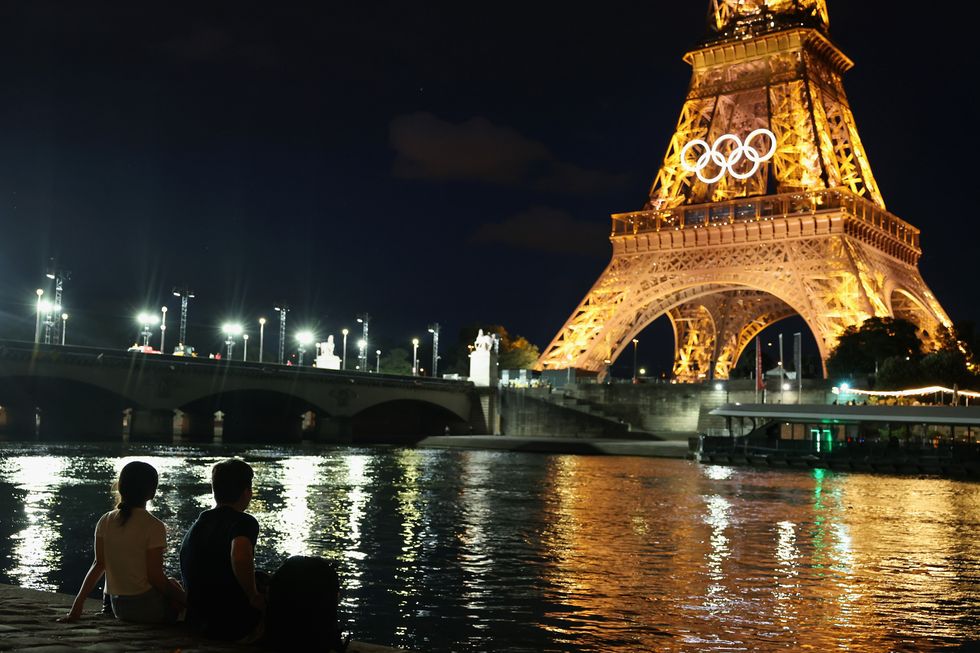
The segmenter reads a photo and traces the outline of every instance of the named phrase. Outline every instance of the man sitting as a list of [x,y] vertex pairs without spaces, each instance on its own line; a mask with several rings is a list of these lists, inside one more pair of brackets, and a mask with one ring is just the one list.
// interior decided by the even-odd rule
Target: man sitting
[[180,550],[180,563],[183,582],[187,595],[186,623],[206,636],[233,641],[253,641],[258,635],[258,629],[265,606],[265,599],[256,586],[254,552],[259,530],[258,522],[245,511],[252,497],[253,469],[242,460],[230,459],[217,463],[212,469],[212,488],[216,507],[202,512],[185,535]]

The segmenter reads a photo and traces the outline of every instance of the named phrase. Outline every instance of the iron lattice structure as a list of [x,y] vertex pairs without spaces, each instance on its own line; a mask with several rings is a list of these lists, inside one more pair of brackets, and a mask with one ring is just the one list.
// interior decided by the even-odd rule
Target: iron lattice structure
[[[539,359],[537,369],[575,368],[602,374],[650,322],[667,314],[675,333],[674,377],[681,382],[727,378],[743,350],[761,330],[791,315],[802,315],[815,337],[824,362],[844,329],[873,316],[899,316],[915,323],[927,345],[952,323],[919,274],[919,230],[888,212],[872,173],[842,86],[842,76],[853,64],[826,36],[828,21],[824,0],[710,0],[709,25],[713,36],[684,57],[693,69],[692,81],[675,130],[643,211],[612,215],[612,261]],[[758,129],[768,130],[775,138],[772,155],[753,170],[738,149]],[[684,147],[698,139],[705,144],[693,154]],[[766,148],[762,137],[752,142],[756,155]]]

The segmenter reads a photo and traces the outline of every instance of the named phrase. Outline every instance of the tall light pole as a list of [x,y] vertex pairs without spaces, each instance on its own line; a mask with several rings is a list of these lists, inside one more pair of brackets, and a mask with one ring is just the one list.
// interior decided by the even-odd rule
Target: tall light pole
[[634,338],[632,342],[634,346],[633,353],[633,371],[632,384],[638,384],[637,369],[637,357],[638,339]]
[[367,354],[366,353],[367,342],[362,338],[357,342],[358,348],[358,357],[359,363],[357,369],[361,371],[369,371],[365,368],[360,365],[360,361],[366,361]]
[[298,345],[298,366],[302,366],[304,361],[304,355],[307,347],[315,341],[315,336],[311,331],[305,330],[297,333],[296,338]]
[[368,370],[367,357],[367,349],[369,342],[369,322],[370,316],[367,312],[357,315],[356,321],[362,324],[362,340],[364,344],[360,351],[360,369],[366,371]]
[[172,294],[181,299],[181,312],[179,330],[179,344],[183,346],[187,344],[186,337],[187,313],[189,300],[195,297],[194,293],[185,286],[173,289]]
[[62,317],[61,341],[61,345],[64,346],[66,343],[66,336],[67,320],[69,316],[67,313],[63,313],[61,317]]
[[413,346],[413,356],[412,375],[417,377],[418,373],[418,357],[417,355],[419,342],[418,338],[413,338],[412,342]]
[[274,307],[279,314],[279,324],[280,328],[279,339],[279,351],[278,362],[281,366],[285,361],[285,344],[286,322],[286,315],[289,310],[288,304],[284,303],[280,303]]
[[161,324],[160,328],[161,332],[161,344],[160,349],[161,353],[166,354],[165,346],[166,324],[166,316],[168,309],[165,305],[161,309]]
[[377,350],[376,351],[376,374],[380,374],[380,362],[381,350],[379,349]]
[[429,333],[433,334],[432,366],[432,378],[438,378],[438,363],[439,357],[438,353],[439,339],[440,326],[438,322],[430,324],[428,328]]
[[139,314],[137,318],[142,327],[141,335],[143,339],[142,343],[143,347],[149,347],[149,339],[152,334],[151,327],[156,324],[158,319],[154,313],[144,312]]
[[223,325],[222,330],[226,337],[225,343],[227,348],[227,359],[231,362],[233,349],[235,342],[235,336],[242,334],[243,330],[242,325],[235,323],[227,323]]
[[42,306],[42,296],[44,292],[43,289],[38,288],[36,291],[37,298],[36,309],[36,326],[34,343],[37,344],[40,342],[40,329]]
[[243,361],[247,361],[247,348],[249,336],[246,332],[243,336]]
[[[49,261],[46,277],[54,281],[54,289],[53,306],[56,306],[55,311],[60,311],[63,304],[63,294],[64,282],[70,279],[71,275],[71,271],[59,269],[56,265],[53,257]],[[59,338],[57,333],[58,329],[56,314],[50,313],[48,319],[48,325],[50,333],[46,333],[46,342],[50,343],[53,335],[56,342]]]
[[345,328],[342,329],[343,343],[342,370],[346,370],[347,341],[347,338],[349,333],[349,329]]
[[259,361],[260,363],[264,362],[264,327],[266,323],[266,318],[264,317],[259,318],[260,332],[260,342]]

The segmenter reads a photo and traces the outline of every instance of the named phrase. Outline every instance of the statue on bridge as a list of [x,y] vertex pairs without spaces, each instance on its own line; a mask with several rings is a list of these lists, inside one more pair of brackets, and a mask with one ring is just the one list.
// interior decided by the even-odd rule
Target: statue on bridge
[[334,350],[335,346],[334,342],[333,335],[329,335],[325,342],[317,343],[316,367],[322,369],[330,369],[339,370],[341,366],[341,358],[335,355]]

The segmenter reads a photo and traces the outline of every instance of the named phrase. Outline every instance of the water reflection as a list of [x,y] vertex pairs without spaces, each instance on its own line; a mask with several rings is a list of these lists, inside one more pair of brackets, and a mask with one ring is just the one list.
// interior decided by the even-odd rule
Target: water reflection
[[160,471],[161,487],[150,508],[169,525],[168,566],[174,567],[178,540],[201,509],[211,507],[210,465],[231,453],[245,457],[256,470],[254,513],[261,525],[258,565],[272,569],[288,554],[320,555],[338,561],[344,581],[343,610],[357,638],[426,651],[699,651],[829,649],[869,653],[902,648],[926,651],[976,635],[980,605],[980,553],[974,542],[980,530],[980,486],[947,480],[892,478],[817,472],[766,473],[742,468],[700,466],[684,461],[399,449],[227,450],[133,446],[116,452],[8,447],[0,452],[0,514],[11,516],[0,521],[0,581],[74,592],[90,560],[94,520],[112,504],[108,490],[117,471],[132,458],[148,461]]

